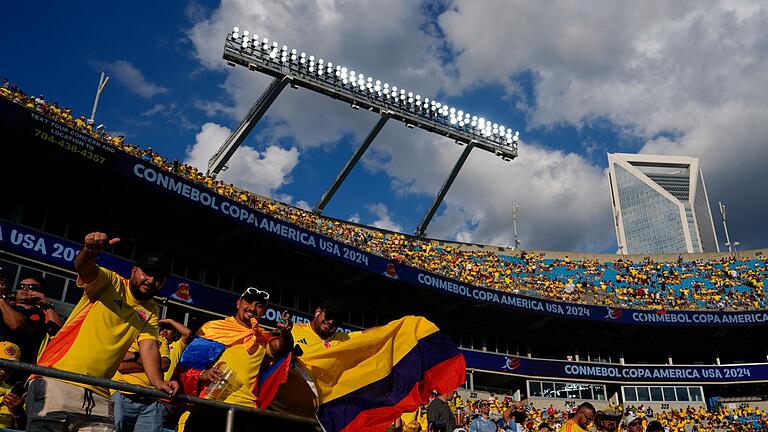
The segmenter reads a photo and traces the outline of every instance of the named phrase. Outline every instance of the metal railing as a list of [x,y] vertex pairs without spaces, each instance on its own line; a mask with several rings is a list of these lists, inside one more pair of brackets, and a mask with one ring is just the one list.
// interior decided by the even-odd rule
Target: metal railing
[[166,399],[175,402],[197,404],[224,410],[227,412],[225,428],[226,432],[233,432],[235,413],[246,413],[257,418],[275,420],[288,424],[292,424],[296,426],[303,426],[302,430],[312,427],[320,431],[319,424],[316,419],[264,410],[251,407],[230,404],[214,400],[200,398],[183,394],[178,394],[172,397],[166,393],[156,389],[102,378],[93,377],[62,370],[44,367],[27,363],[4,359],[0,359],[0,368],[25,372],[57,379],[127,392],[158,399]]

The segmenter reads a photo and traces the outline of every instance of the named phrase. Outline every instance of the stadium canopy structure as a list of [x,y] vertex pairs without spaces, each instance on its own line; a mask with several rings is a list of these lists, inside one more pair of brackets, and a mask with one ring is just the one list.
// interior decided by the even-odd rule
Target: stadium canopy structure
[[281,45],[235,27],[226,37],[223,58],[232,66],[239,65],[272,76],[273,80],[236,128],[208,162],[208,174],[215,176],[226,167],[227,162],[285,87],[289,84],[294,87],[302,87],[350,104],[353,109],[363,108],[380,115],[378,121],[312,210],[319,215],[389,119],[400,121],[408,128],[420,128],[453,139],[457,144],[466,146],[441,187],[416,230],[416,236],[424,236],[427,227],[471,151],[475,147],[493,153],[508,162],[517,157],[519,133],[506,127],[396,86],[370,77],[341,65]]

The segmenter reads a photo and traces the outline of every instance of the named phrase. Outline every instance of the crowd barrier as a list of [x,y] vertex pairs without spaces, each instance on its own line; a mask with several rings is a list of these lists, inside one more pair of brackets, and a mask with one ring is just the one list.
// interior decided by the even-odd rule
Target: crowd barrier
[[288,414],[279,413],[250,407],[229,404],[214,400],[200,398],[183,394],[179,394],[173,397],[157,389],[124,383],[102,378],[93,377],[66,371],[38,366],[33,364],[4,359],[0,359],[0,368],[4,369],[21,371],[37,375],[73,382],[108,388],[124,392],[128,392],[157,399],[169,399],[173,402],[184,403],[196,405],[203,405],[227,411],[225,431],[232,432],[236,413],[247,414],[257,419],[263,419],[271,421],[278,421],[283,424],[292,426],[291,430],[319,430],[319,423],[314,419]]

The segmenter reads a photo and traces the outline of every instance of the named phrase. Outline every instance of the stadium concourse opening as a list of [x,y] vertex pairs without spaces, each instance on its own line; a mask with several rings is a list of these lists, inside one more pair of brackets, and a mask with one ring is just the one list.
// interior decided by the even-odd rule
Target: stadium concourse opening
[[[585,400],[602,407],[617,403],[662,413],[681,410],[700,419],[714,412],[753,414],[767,408],[768,361],[764,287],[766,273],[765,251],[745,251],[736,259],[723,254],[619,259],[605,255],[560,254],[532,251],[521,253],[484,246],[424,240],[322,217],[194,175],[182,165],[76,125],[37,106],[2,97],[0,101],[0,135],[6,143],[0,165],[3,203],[0,207],[0,266],[7,270],[12,287],[31,269],[45,274],[46,294],[59,315],[68,317],[83,291],[75,288],[72,261],[88,232],[98,230],[123,239],[103,255],[115,269],[130,272],[131,263],[153,248],[161,248],[171,259],[171,275],[160,297],[162,314],[195,330],[205,322],[228,315],[244,287],[255,286],[272,293],[264,324],[275,325],[283,308],[292,312],[295,322],[307,322],[327,297],[341,298],[348,307],[340,329],[350,331],[378,326],[408,314],[428,317],[460,347],[467,364],[467,380],[461,391],[465,415],[477,409],[477,401],[494,395],[500,404],[518,399],[534,406],[531,416],[540,419],[551,403],[559,413]],[[645,315],[718,317],[719,322],[707,319],[633,319]]]

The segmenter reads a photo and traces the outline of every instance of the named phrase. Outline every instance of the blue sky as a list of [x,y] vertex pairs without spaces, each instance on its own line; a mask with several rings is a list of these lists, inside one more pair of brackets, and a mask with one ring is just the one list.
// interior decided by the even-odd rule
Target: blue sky
[[[768,16],[764,2],[642,2],[588,2],[450,1],[419,3],[407,0],[258,2],[234,0],[221,2],[147,2],[14,4],[14,17],[0,29],[5,44],[0,73],[26,90],[72,107],[74,112],[89,115],[100,71],[112,77],[103,94],[96,118],[111,130],[124,132],[129,142],[152,147],[167,156],[200,164],[208,158],[268,83],[267,76],[228,67],[221,58],[224,36],[234,25],[442,101],[521,131],[520,157],[511,165],[482,152],[474,152],[430,227],[429,236],[505,246],[512,244],[511,201],[520,203],[519,230],[524,248],[613,252],[616,248],[605,169],[607,152],[645,152],[700,156],[714,213],[718,199],[728,204],[730,234],[748,248],[768,246],[768,229],[761,215],[768,209],[768,194],[754,191],[766,181],[762,167],[768,160],[768,89],[762,76],[768,65],[768,40],[763,32]],[[313,206],[377,118],[306,90],[285,90],[232,162],[224,178],[255,191],[301,206]],[[461,148],[430,134],[391,121],[326,209],[327,215],[412,233]]]

